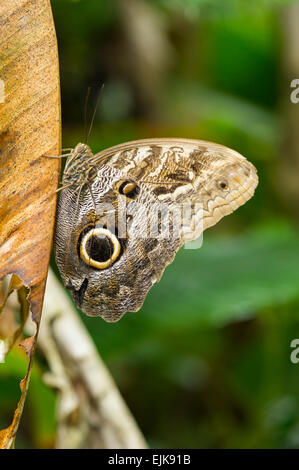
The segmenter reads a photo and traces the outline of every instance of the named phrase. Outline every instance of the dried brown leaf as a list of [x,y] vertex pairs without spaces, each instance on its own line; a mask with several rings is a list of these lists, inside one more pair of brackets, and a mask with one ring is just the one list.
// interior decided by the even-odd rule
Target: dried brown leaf
[[30,359],[26,376],[21,382],[21,397],[15,411],[11,425],[0,433],[0,447],[7,448],[12,446],[21,416],[28,387],[33,352],[40,318],[53,234],[56,203],[56,198],[53,194],[57,188],[59,176],[59,164],[57,160],[43,158],[45,154],[55,155],[60,153],[60,105],[58,60],[56,38],[49,0],[0,0],[0,77],[5,101],[0,106],[0,279],[10,273],[15,273],[13,288],[18,290],[23,312],[26,307],[25,287],[30,289],[28,297],[32,318],[36,324],[36,334],[22,343]]

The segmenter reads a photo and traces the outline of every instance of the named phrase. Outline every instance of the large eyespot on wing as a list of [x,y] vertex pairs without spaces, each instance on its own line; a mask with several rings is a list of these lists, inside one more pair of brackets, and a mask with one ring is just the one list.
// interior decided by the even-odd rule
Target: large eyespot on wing
[[108,322],[115,322],[121,319],[126,312],[136,312],[141,308],[148,293],[156,281],[160,278],[162,273],[168,264],[172,262],[179,245],[178,240],[173,247],[173,240],[133,239],[127,239],[127,244],[124,250],[118,259],[107,268],[102,270],[94,269],[90,270],[88,276],[88,283],[82,302],[79,306],[88,316],[99,316]]
[[[166,266],[172,261],[180,245],[180,239],[154,238],[142,237],[142,234],[138,235],[137,227],[146,223],[146,209],[143,205],[139,207],[131,222],[127,237],[124,241],[116,237],[118,242],[103,228],[98,234],[92,227],[83,233],[79,243],[79,251],[81,262],[88,267],[88,283],[84,292],[84,296],[73,295],[75,302],[81,301],[79,306],[88,316],[100,316],[108,322],[118,321],[125,313],[138,311],[142,306],[147,294],[155,282],[159,280]],[[96,242],[95,246],[89,245],[94,237],[100,235],[108,236],[104,247]],[[113,254],[118,252],[118,243],[120,243],[121,248],[118,256],[114,261]],[[97,263],[110,263],[105,268]]]
[[108,267],[119,257],[121,250],[121,245],[117,237],[109,230],[105,228],[91,228],[88,232],[83,235],[80,241],[80,245],[79,249],[81,258],[87,265],[97,269],[104,269]]

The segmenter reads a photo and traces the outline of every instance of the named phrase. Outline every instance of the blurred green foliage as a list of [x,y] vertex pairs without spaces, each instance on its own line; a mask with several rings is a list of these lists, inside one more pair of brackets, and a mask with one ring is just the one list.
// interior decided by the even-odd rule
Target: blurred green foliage
[[[163,23],[162,31],[169,46],[170,61],[167,68],[163,62],[155,70],[155,87],[136,79],[144,64],[131,64],[128,71],[122,58],[134,53],[134,46],[127,39],[122,0],[52,0],[60,53],[63,115],[63,146],[68,147],[82,141],[84,127],[82,109],[87,86],[94,86],[93,102],[100,83],[105,80],[105,91],[90,142],[94,151],[132,139],[162,136],[177,136],[212,140],[235,148],[256,165],[259,171],[260,183],[254,198],[235,213],[205,233],[201,250],[181,250],[172,265],[167,268],[160,283],[153,287],[140,312],[128,314],[117,324],[107,324],[100,320],[81,316],[150,445],[158,447],[261,448],[299,447],[299,367],[290,362],[290,341],[299,336],[299,251],[297,221],[292,219],[284,206],[276,177],[283,132],[283,116],[280,105],[282,31],[279,20],[288,1],[194,0],[146,0],[146,4]],[[47,369],[42,359],[37,357],[27,404],[17,443],[18,447],[49,447],[55,443],[55,394],[42,383],[42,373]],[[18,395],[15,378],[20,375],[25,360],[20,353],[13,352],[4,367],[0,366],[0,421],[4,425]]]

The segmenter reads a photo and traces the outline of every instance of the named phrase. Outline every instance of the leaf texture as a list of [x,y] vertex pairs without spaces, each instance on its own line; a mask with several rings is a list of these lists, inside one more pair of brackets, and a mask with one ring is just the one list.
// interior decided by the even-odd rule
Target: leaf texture
[[13,444],[23,408],[29,381],[31,364],[41,313],[53,234],[56,204],[56,191],[59,179],[59,161],[44,157],[44,155],[58,155],[60,151],[60,102],[58,56],[56,38],[51,9],[50,0],[0,0],[0,81],[3,98],[0,102],[0,279],[9,274],[14,274],[17,291],[23,287],[30,289],[27,298],[19,294],[22,309],[27,310],[24,302],[28,301],[32,317],[36,325],[36,334],[31,338],[27,338],[22,344],[29,358],[28,371],[21,383],[21,397],[17,406],[11,425],[0,433],[0,448],[10,448]]

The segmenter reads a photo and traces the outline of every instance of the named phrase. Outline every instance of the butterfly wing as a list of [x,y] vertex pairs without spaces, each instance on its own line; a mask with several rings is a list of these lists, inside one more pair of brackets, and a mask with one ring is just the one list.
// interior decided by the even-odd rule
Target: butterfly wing
[[[172,262],[177,251],[185,241],[197,238],[205,228],[209,227],[244,203],[253,195],[257,182],[256,170],[243,156],[227,148],[210,142],[181,139],[147,139],[118,145],[93,156],[91,163],[96,170],[91,174],[89,184],[79,191],[71,187],[63,191],[58,207],[56,238],[56,259],[66,286],[71,289],[76,303],[87,315],[100,316],[107,321],[118,321],[126,311],[137,311],[141,307],[148,292],[154,283],[160,279],[166,266]],[[113,218],[114,232],[119,243],[118,257],[103,269],[98,269],[82,259],[80,252],[85,234],[99,226],[107,228],[107,213]],[[103,259],[103,247],[95,239],[94,248],[89,248],[89,257]],[[125,225],[125,235],[120,233],[120,224]],[[123,185],[128,189],[121,192]],[[114,248],[110,246],[111,255]]]
[[[148,292],[154,282],[160,278],[165,268],[173,259],[180,245],[180,237],[164,239],[149,238],[142,228],[147,222],[151,223],[152,215],[148,213],[148,209],[157,205],[156,197],[152,195],[146,184],[141,184],[138,199],[125,201],[129,203],[125,212],[125,217],[128,212],[130,222],[125,228],[126,234],[120,234],[120,219],[119,194],[116,190],[120,182],[127,178],[125,174],[106,165],[101,165],[94,179],[90,181],[90,187],[81,188],[71,187],[64,190],[61,195],[58,206],[54,247],[56,260],[65,286],[71,290],[76,305],[87,314],[91,316],[100,316],[107,321],[118,321],[126,311],[137,311],[141,307]],[[105,227],[105,230],[114,231],[120,245],[119,255],[116,260],[104,269],[98,269],[91,265],[88,259],[82,259],[81,249],[85,236],[99,227]],[[92,259],[99,259],[102,255],[102,245],[97,248],[89,251]]]
[[144,182],[161,204],[177,204],[185,206],[186,212],[185,228],[182,242],[197,238],[203,230],[217,223],[222,217],[231,213],[250,199],[253,195],[258,183],[256,168],[242,155],[228,147],[210,142],[198,140],[166,138],[167,139],[146,139],[124,143],[98,153],[94,158],[103,159],[107,165],[120,170],[129,177],[139,182]]

